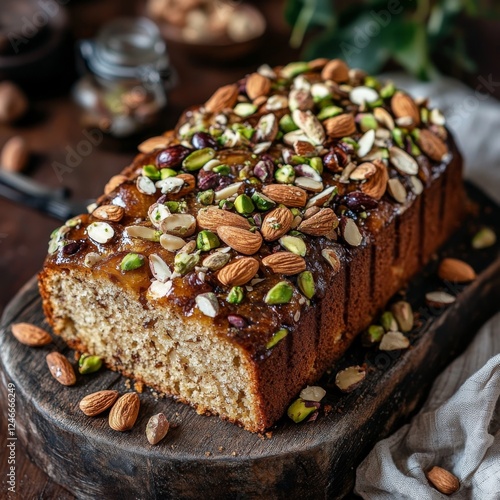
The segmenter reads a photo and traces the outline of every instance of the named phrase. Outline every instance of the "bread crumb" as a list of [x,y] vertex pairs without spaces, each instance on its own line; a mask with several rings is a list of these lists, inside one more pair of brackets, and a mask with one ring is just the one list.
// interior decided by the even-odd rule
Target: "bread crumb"
[[237,452],[234,451],[230,454],[233,456],[237,456]]
[[131,389],[131,381],[128,379],[126,379],[124,384],[126,388],[127,389]]
[[210,455],[211,457],[211,452],[210,451],[206,451],[205,454],[205,456],[209,457]]
[[265,433],[265,436],[268,438],[266,439],[271,439],[273,434],[273,432],[271,431],[269,431]]
[[144,387],[144,386],[143,382],[139,381],[136,381],[134,385],[135,390],[139,393],[143,393]]
[[224,447],[223,446],[219,446],[218,449],[221,453],[224,449]]

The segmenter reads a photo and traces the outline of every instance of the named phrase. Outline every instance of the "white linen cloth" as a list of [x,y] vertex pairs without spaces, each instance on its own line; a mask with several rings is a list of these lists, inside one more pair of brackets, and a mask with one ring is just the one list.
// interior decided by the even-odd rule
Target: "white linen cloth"
[[[431,500],[448,498],[429,485],[424,473],[434,465],[440,466],[455,474],[460,479],[461,489],[451,497],[458,500],[500,500],[500,314],[496,314],[480,331],[464,354],[447,367],[435,382],[427,401],[410,423],[376,445],[357,470],[355,492],[365,499],[392,499]],[[485,87],[496,89],[496,84],[488,75],[479,80],[477,88],[472,90],[456,81],[446,78],[428,83],[415,82],[410,76],[388,75],[401,87],[407,89],[414,96],[430,96],[432,105],[442,109],[448,119],[448,125],[453,131],[466,162],[465,176],[500,203],[500,142],[496,138],[500,127],[500,104],[494,97],[485,95]],[[500,98],[500,81],[497,92]]]

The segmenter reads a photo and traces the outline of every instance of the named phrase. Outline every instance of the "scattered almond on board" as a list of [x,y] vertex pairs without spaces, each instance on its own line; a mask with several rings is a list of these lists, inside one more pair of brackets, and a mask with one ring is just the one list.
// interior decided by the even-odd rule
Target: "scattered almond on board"
[[17,323],[12,325],[12,333],[17,340],[21,343],[33,347],[43,346],[52,342],[52,339],[49,333],[42,329],[34,325],[27,323]]

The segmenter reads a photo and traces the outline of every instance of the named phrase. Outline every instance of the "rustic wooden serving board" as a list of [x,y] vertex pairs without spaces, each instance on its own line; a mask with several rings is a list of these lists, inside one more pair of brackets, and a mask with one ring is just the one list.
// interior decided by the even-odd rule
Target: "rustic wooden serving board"
[[[168,399],[155,399],[148,389],[141,394],[141,410],[135,427],[127,433],[112,432],[107,423],[107,414],[94,418],[85,417],[77,407],[82,397],[94,391],[113,388],[121,392],[128,391],[126,378],[107,370],[92,375],[80,376],[75,387],[63,387],[50,376],[45,361],[45,355],[55,348],[73,360],[73,354],[58,337],[51,346],[30,348],[18,343],[11,334],[10,324],[23,321],[46,327],[35,278],[20,291],[5,311],[0,331],[1,388],[4,402],[7,383],[14,383],[16,388],[17,436],[31,458],[55,480],[80,498],[219,498],[340,498],[352,490],[356,467],[377,441],[400,426],[421,404],[437,374],[466,346],[479,326],[500,308],[500,245],[479,251],[470,249],[470,237],[483,225],[493,226],[500,235],[500,209],[477,190],[469,186],[469,195],[478,208],[440,254],[462,258],[474,266],[479,275],[476,281],[466,287],[442,284],[435,275],[436,260],[411,283],[405,295],[419,313],[419,324],[410,335],[412,346],[408,351],[385,352],[366,350],[357,340],[342,361],[319,383],[328,391],[323,403],[332,407],[327,414],[322,410],[316,422],[296,425],[284,417],[272,430],[272,436],[257,436],[216,418],[199,416],[191,408]],[[350,394],[341,394],[334,385],[335,372],[347,365],[367,363],[369,372],[363,385]],[[158,446],[149,446],[143,430],[150,416],[161,411],[177,425]],[[435,310],[425,305],[425,292],[445,288],[459,298],[449,309]]]

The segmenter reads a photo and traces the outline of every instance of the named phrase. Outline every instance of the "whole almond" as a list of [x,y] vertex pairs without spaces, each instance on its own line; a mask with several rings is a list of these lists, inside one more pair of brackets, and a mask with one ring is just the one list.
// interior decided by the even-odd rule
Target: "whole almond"
[[280,203],[288,207],[302,207],[306,205],[307,199],[307,192],[303,189],[298,187],[285,184],[270,184],[263,186],[262,190],[263,194],[277,203]]
[[4,81],[0,83],[0,122],[7,124],[14,122],[25,114],[28,108],[28,99],[22,90],[15,84],[9,81]]
[[356,126],[355,121],[353,115],[349,114],[342,114],[335,117],[329,118],[323,122],[324,127],[328,136],[332,138],[340,138],[348,136],[354,134],[356,131]]
[[367,181],[360,185],[361,191],[368,195],[376,200],[380,200],[386,192],[388,184],[389,178],[388,170],[385,164],[380,160],[375,160],[372,162],[376,169],[376,173],[370,177]]
[[146,436],[148,441],[152,446],[158,443],[165,437],[168,432],[170,425],[166,417],[163,413],[158,413],[160,414],[153,415],[149,420],[146,426]]
[[450,495],[458,491],[460,487],[460,483],[458,478],[447,470],[442,468],[438,466],[435,466],[425,474],[429,482],[440,492],[446,495]]
[[112,192],[122,184],[128,180],[128,177],[124,175],[120,174],[114,176],[109,179],[108,183],[105,185],[104,192],[106,195],[111,193]]
[[349,80],[349,68],[345,62],[339,59],[333,59],[327,63],[324,67],[322,71],[321,76],[324,80],[331,80],[337,83],[343,83]]
[[118,397],[119,393],[114,390],[105,390],[93,393],[86,396],[80,401],[79,406],[81,410],[85,415],[90,416],[95,416],[107,410],[114,404]]
[[171,140],[166,137],[162,136],[155,136],[147,139],[138,145],[138,150],[143,153],[150,153],[157,149],[161,149],[165,148],[170,144]]
[[274,241],[278,239],[289,231],[293,223],[294,217],[291,211],[284,207],[277,207],[266,214],[262,222],[261,231],[263,238],[267,241]]
[[206,229],[213,231],[217,231],[218,228],[223,225],[237,227],[243,229],[250,229],[250,224],[246,218],[234,213],[214,207],[210,207],[199,210],[196,217],[199,228]]
[[219,237],[224,243],[240,253],[246,255],[251,255],[257,252],[260,248],[262,244],[262,236],[257,232],[251,232],[248,230],[230,226],[221,226],[216,230]]
[[446,258],[441,261],[438,270],[438,276],[443,280],[460,283],[470,282],[476,278],[476,274],[473,268],[468,264],[462,260],[451,258]]
[[27,323],[18,323],[12,325],[12,332],[14,336],[17,340],[23,344],[33,347],[43,346],[48,344],[52,342],[52,339],[49,333],[42,329],[34,325]]
[[433,160],[438,162],[442,161],[444,156],[448,153],[448,148],[445,142],[436,135],[428,130],[424,129],[419,131],[417,142],[418,146],[422,149],[423,152]]
[[246,85],[246,92],[248,96],[251,100],[255,99],[261,96],[267,96],[271,89],[271,81],[266,77],[258,73],[253,73],[247,78]]
[[275,274],[294,275],[306,270],[306,263],[304,258],[291,252],[287,252],[283,251],[274,253],[263,258],[262,261],[263,265],[270,268]]
[[5,143],[2,149],[0,157],[0,167],[4,170],[11,172],[21,172],[27,165],[29,158],[29,152],[25,140],[19,136],[14,136]]
[[412,123],[411,127],[419,126],[420,122],[420,112],[418,107],[413,99],[408,95],[402,92],[397,91],[394,95],[391,100],[391,107],[392,111],[396,118],[403,118],[407,117],[411,118]]
[[230,286],[239,286],[248,283],[257,273],[259,269],[259,262],[255,259],[251,257],[243,257],[234,260],[221,269],[217,274],[217,278],[223,285]]
[[116,222],[120,221],[123,217],[125,212],[123,208],[119,206],[115,205],[101,205],[92,212],[92,216],[97,218],[101,220]]
[[215,92],[205,104],[205,108],[208,112],[216,114],[222,111],[227,108],[232,108],[236,104],[238,96],[238,87],[235,83],[218,88]]
[[140,400],[138,395],[135,391],[130,393],[127,393],[120,397],[112,407],[108,419],[110,427],[115,430],[121,432],[129,430],[133,427],[138,417],[140,406]]
[[313,236],[323,236],[327,234],[338,226],[339,221],[332,209],[328,208],[321,209],[315,214],[301,222],[297,229],[301,232]]
[[73,367],[65,356],[58,352],[52,352],[46,356],[46,361],[50,371],[53,377],[59,382],[63,385],[68,386],[74,385],[76,382],[76,378],[75,373]]

